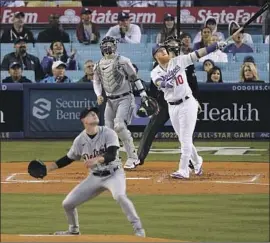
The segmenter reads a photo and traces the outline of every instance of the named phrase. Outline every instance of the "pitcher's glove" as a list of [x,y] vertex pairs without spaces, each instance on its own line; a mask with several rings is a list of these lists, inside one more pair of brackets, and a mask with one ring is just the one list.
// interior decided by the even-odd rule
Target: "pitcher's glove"
[[147,117],[151,116],[155,114],[158,114],[159,110],[159,106],[157,102],[153,97],[145,96],[144,96],[141,101],[141,103],[140,107],[137,111],[137,115],[140,117]]
[[28,168],[28,172],[31,176],[35,178],[42,179],[47,175],[47,169],[45,164],[40,160],[33,160],[29,163]]

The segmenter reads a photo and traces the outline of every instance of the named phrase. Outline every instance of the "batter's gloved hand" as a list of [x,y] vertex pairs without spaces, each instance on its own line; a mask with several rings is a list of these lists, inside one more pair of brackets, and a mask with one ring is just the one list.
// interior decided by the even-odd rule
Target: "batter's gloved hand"
[[227,45],[227,43],[223,41],[219,41],[218,43],[217,41],[217,48],[222,51],[224,50]]
[[141,104],[140,108],[137,111],[137,115],[140,117],[148,117],[153,115],[154,114],[158,114],[159,110],[159,106],[157,102],[153,97],[145,96],[143,98],[142,96]]
[[173,80],[171,79],[169,80],[165,80],[161,82],[160,87],[163,88],[173,88]]
[[29,163],[28,168],[28,172],[30,175],[31,176],[35,178],[42,179],[47,175],[47,168],[45,164],[40,160],[33,160]]

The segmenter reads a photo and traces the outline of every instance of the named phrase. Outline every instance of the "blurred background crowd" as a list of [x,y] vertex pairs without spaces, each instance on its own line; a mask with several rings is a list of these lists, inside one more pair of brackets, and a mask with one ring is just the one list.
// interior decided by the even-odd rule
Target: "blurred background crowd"
[[[146,82],[150,82],[150,73],[153,63],[151,52],[152,46],[156,43],[163,43],[167,37],[177,35],[176,22],[176,15],[164,12],[163,23],[154,26],[132,23],[128,12],[119,11],[117,18],[117,24],[107,25],[102,25],[92,22],[92,14],[95,7],[105,6],[124,7],[176,7],[176,0],[150,1],[135,1],[131,0],[121,1],[110,0],[66,1],[31,1],[1,0],[1,7],[48,7],[48,24],[44,27],[30,28],[25,25],[25,13],[20,11],[15,12],[12,20],[12,24],[4,26],[1,30],[1,82],[37,82],[44,83],[91,82],[93,78],[93,71],[94,65],[102,56],[99,49],[99,43],[104,36],[114,36],[118,41],[118,52],[122,55],[129,57],[138,70],[139,76]],[[202,58],[195,64],[198,82],[222,83],[227,82],[269,82],[269,24],[270,16],[269,11],[264,14],[262,23],[244,31],[235,36],[223,51],[217,51]],[[202,47],[206,47],[214,42],[224,40],[240,28],[239,22],[232,21],[227,25],[220,26],[215,16],[208,16],[204,23],[198,28],[193,26],[181,28],[180,38],[182,42],[181,53],[187,54]],[[59,14],[53,13],[56,6],[63,7],[80,7],[80,20],[78,24],[67,27],[61,24]],[[228,1],[218,0],[181,0],[182,7],[203,6],[228,6]],[[266,1],[262,0],[241,0],[237,1],[229,1],[231,6],[260,6]]]

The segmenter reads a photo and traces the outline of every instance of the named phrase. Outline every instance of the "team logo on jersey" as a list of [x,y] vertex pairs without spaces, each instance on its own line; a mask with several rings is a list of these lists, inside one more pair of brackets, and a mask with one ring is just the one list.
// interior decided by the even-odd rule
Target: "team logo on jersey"
[[43,120],[41,119],[45,119],[50,115],[51,107],[51,101],[48,100],[43,98],[41,98],[34,101],[34,104],[32,112],[33,116],[37,118]]
[[106,153],[107,149],[107,147],[105,143],[104,146],[102,146],[99,150],[95,149],[94,149],[92,154],[84,153],[82,156],[84,160],[91,159],[100,155],[102,155]]
[[177,65],[176,64],[175,68],[169,71],[168,74],[167,74],[163,76],[161,76],[162,80],[168,80],[166,81],[170,80],[175,77],[178,71],[180,71],[180,67]]

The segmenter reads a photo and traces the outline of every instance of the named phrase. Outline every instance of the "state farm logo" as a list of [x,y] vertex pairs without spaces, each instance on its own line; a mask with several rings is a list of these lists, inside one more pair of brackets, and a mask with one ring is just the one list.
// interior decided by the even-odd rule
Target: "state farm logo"
[[196,18],[195,17],[191,15],[190,11],[186,9],[184,9],[180,11],[180,22],[183,23],[194,23],[196,22]]
[[32,112],[33,116],[37,118],[43,120],[41,119],[45,119],[50,115],[51,107],[51,101],[48,100],[43,98],[40,98],[34,102],[33,110]]
[[61,16],[59,20],[62,24],[67,24],[69,23],[76,24],[80,23],[80,18],[81,17],[77,16],[75,11],[71,9],[67,9],[66,11],[65,9],[64,15]]
[[[15,10],[13,13],[12,9],[5,9],[3,12],[2,17],[2,21],[0,22],[4,23],[8,23],[12,24],[13,22],[13,18]],[[25,12],[25,23],[37,23],[38,19],[38,13],[36,12]]]

